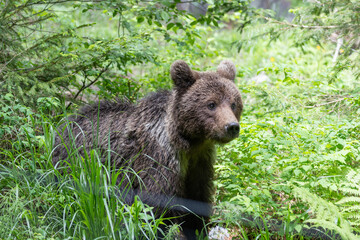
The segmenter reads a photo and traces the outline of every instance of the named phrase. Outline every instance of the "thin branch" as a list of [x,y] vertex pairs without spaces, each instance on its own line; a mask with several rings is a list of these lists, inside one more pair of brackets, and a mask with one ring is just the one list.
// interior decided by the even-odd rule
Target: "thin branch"
[[58,62],[61,57],[62,59],[62,56],[58,56],[54,58],[50,61],[46,63],[43,63],[43,64],[28,68],[20,68],[14,69],[14,71],[19,72],[26,73],[30,73],[28,72],[34,71],[38,69],[40,69],[48,65],[54,65]]
[[267,17],[263,16],[262,17],[268,21],[271,21],[281,25],[285,25],[290,26],[295,28],[312,29],[333,29],[340,28],[343,26],[333,25],[326,26],[312,25],[305,25],[291,24],[293,23],[279,21],[272,18]]
[[323,106],[328,105],[335,103],[337,103],[348,99],[349,98],[353,98],[348,96],[346,97],[332,101],[324,103],[318,104],[316,104],[312,106],[305,106],[305,108],[314,108]]
[[54,35],[50,36],[46,38],[40,42],[20,52],[12,57],[9,61],[4,64],[3,63],[3,68],[0,68],[0,72],[2,72],[8,64],[10,64],[13,60],[27,52],[32,50],[36,48],[50,40],[62,36],[60,37],[65,37],[63,38],[70,36],[70,31],[78,30],[78,29],[86,27],[91,26],[91,24],[84,24],[82,25],[68,31],[68,35],[66,35],[63,33],[58,33]]
[[[80,94],[80,93],[86,89],[91,86],[96,82],[97,82],[104,72],[106,72],[110,66],[112,62],[110,62],[106,67],[102,69],[98,75],[97,75],[95,79],[90,82],[90,83],[86,85],[84,84],[75,95],[73,99],[74,101]],[[67,110],[72,104],[72,102],[70,102],[66,108]]]

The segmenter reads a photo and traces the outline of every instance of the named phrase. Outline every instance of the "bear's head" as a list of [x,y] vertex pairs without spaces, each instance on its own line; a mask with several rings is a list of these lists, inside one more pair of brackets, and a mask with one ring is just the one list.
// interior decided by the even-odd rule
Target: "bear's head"
[[216,71],[212,72],[211,71],[203,72],[193,71],[183,60],[176,60],[171,67],[171,77],[174,83],[174,99],[172,107],[172,121],[176,128],[172,134],[176,131],[177,138],[180,138],[189,144],[196,143],[201,143],[205,141],[209,141],[215,143],[226,143],[239,136],[239,121],[243,106],[240,93],[234,82],[236,74],[236,70],[234,65],[231,61],[225,60],[221,62]]

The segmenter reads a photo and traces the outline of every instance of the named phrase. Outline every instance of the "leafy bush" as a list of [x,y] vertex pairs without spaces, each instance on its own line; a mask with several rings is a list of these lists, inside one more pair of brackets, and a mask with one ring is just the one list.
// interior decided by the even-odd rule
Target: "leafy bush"
[[[67,238],[137,238],[142,236],[154,239],[165,219],[155,219],[149,208],[136,199],[133,205],[127,205],[119,198],[115,180],[121,170],[100,163],[97,149],[90,150],[85,156],[77,156],[76,149],[70,149],[74,154],[67,166],[73,171],[62,174],[52,165],[51,157],[58,120],[77,108],[77,103],[95,101],[102,98],[126,97],[133,101],[160,88],[170,88],[169,68],[173,60],[182,59],[193,65],[215,65],[224,58],[230,58],[235,62],[238,72],[238,86],[242,93],[245,107],[239,139],[219,148],[216,166],[216,209],[213,225],[226,225],[233,237],[265,239],[306,238],[298,235],[310,224],[321,225],[340,234],[344,239],[357,239],[353,232],[359,232],[358,192],[359,188],[359,123],[358,115],[360,110],[356,38],[358,30],[358,3],[353,1],[317,1],[297,4],[301,9],[292,10],[296,18],[291,22],[271,17],[272,12],[250,8],[247,1],[208,1],[208,15],[196,17],[175,7],[179,1],[101,1],[97,2],[17,0],[0,2],[0,109],[1,164],[0,175],[0,238],[62,239]],[[339,49],[327,37],[344,40]],[[255,223],[250,227],[244,224],[244,213],[250,220]],[[282,229],[271,228],[271,223],[282,221]],[[168,237],[178,234],[179,226],[173,226]],[[339,54],[334,63],[334,52]]]

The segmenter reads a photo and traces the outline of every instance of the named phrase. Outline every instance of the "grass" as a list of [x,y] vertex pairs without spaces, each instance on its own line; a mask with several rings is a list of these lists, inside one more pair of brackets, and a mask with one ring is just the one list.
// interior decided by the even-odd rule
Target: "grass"
[[[17,152],[5,151],[3,153],[7,160],[1,167],[0,174],[1,192],[0,223],[1,227],[0,239],[125,239],[156,239],[161,230],[159,226],[164,224],[164,218],[155,218],[151,208],[145,205],[136,197],[132,205],[127,205],[119,192],[117,183],[118,177],[125,170],[103,165],[96,149],[86,151],[82,157],[78,157],[77,150],[68,146],[72,154],[64,170],[53,165],[50,158],[53,147],[53,142],[56,126],[44,121],[42,125],[43,138],[42,147],[39,149],[39,142],[31,141],[26,149],[21,149]],[[29,168],[23,168],[18,165],[19,162],[28,162]],[[178,230],[174,228],[168,235],[172,234]],[[69,167],[71,171],[65,169]]]
[[[193,48],[179,48],[172,43],[152,42],[153,47],[160,44],[160,66],[147,65],[133,68],[134,81],[143,85],[140,96],[159,88],[170,87],[169,66],[174,60],[182,58],[197,67],[217,65],[223,58],[231,58],[238,68],[238,85],[244,98],[245,110],[241,123],[241,137],[225,146],[219,147],[216,175],[215,212],[212,225],[221,225],[228,228],[234,239],[307,239],[300,234],[309,224],[325,227],[324,232],[332,230],[344,239],[358,239],[354,234],[359,232],[360,208],[353,207],[358,203],[359,189],[359,138],[360,122],[357,117],[360,108],[357,92],[360,86],[350,71],[344,71],[335,81],[330,70],[334,46],[325,42],[321,47],[314,43],[305,44],[303,51],[292,46],[292,35],[287,35],[269,45],[266,38],[252,42],[239,53],[230,45],[235,41],[245,40],[234,30],[215,31],[207,26],[199,29],[203,37],[196,42]],[[50,118],[50,114],[31,113],[29,109],[21,109],[16,102],[12,109],[20,109],[21,113],[15,113],[20,117],[12,119],[13,126],[21,128],[18,135],[15,129],[6,130],[14,134],[1,144],[0,177],[0,239],[123,239],[156,238],[165,219],[156,219],[150,208],[137,199],[129,206],[119,197],[116,180],[123,170],[100,162],[98,149],[92,149],[80,157],[71,145],[68,151],[73,154],[66,165],[72,172],[63,174],[52,163],[51,158],[58,121]],[[260,84],[254,82],[253,78],[262,72],[267,76],[267,81]],[[173,226],[167,238],[171,240],[179,230],[178,226]],[[242,36],[249,37],[255,34],[256,25]],[[282,221],[281,229],[273,229],[273,221]]]

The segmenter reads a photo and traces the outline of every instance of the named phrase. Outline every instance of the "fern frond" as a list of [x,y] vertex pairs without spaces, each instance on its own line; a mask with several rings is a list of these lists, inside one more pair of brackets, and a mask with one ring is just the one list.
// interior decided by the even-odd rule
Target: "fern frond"
[[340,187],[339,190],[340,191],[346,194],[354,195],[356,196],[360,196],[360,189],[354,189],[355,186],[348,185],[347,187]]
[[360,181],[360,173],[357,172],[352,169],[347,175],[346,177],[349,182],[357,184],[359,187]]
[[304,188],[299,188],[297,187],[293,189],[295,196],[296,196],[309,204],[312,210],[312,211],[317,213],[318,218],[322,219],[331,220],[335,218],[341,218],[341,214],[338,209],[335,205],[329,202],[328,202],[314,194],[313,194],[306,189]]
[[318,219],[310,219],[306,221],[305,222],[317,225],[323,227],[323,228],[336,231],[341,237],[342,239],[346,239],[351,240],[360,239],[360,238],[352,234],[351,227],[349,226],[345,228],[343,227],[345,226],[338,226],[338,224],[328,221],[320,219],[316,218]]
[[356,220],[360,220],[360,215],[358,213],[350,212],[351,213],[343,214],[348,218],[350,218]]
[[[352,203],[350,204],[353,204],[355,202],[360,203],[360,197],[345,197],[343,198],[335,204],[343,205],[342,204]],[[359,209],[360,211],[360,206]]]
[[316,195],[310,192],[308,189],[295,187],[293,190],[294,195],[299,198],[310,206],[311,210],[315,213],[316,217],[315,219],[310,219],[305,221],[305,222],[321,226],[323,228],[335,231],[344,239],[351,240],[360,239],[360,238],[352,233],[352,228],[349,222],[344,217],[337,206],[332,203],[327,201]]
[[339,191],[346,195],[346,196],[336,203],[340,208],[343,215],[349,221],[352,226],[360,226],[360,171],[356,171],[352,169],[346,176],[342,183],[340,183],[341,187],[339,187]]
[[360,206],[358,205],[353,205],[351,206],[346,206],[342,208],[342,212],[346,213],[351,212],[357,212],[359,220],[360,218],[360,213],[359,215],[360,210]]

